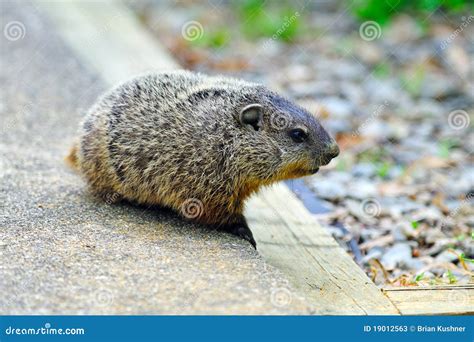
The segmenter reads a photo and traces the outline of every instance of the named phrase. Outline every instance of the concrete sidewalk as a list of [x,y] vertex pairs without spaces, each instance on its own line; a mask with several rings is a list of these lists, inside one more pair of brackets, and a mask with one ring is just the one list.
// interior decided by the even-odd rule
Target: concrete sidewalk
[[[63,159],[75,135],[82,116],[95,99],[106,87],[101,74],[91,69],[71,51],[56,33],[50,20],[32,4],[2,2],[1,6],[0,71],[1,94],[0,109],[0,314],[304,314],[311,313],[304,301],[279,271],[265,263],[247,242],[229,235],[185,222],[172,213],[124,205],[109,205],[93,198],[87,193],[84,182],[64,164]],[[7,26],[17,28],[18,35]]]

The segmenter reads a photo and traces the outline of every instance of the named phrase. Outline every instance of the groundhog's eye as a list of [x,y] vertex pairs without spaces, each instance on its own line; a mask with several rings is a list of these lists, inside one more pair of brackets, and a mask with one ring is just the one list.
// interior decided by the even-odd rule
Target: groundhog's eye
[[293,141],[297,143],[301,143],[305,141],[308,137],[307,133],[302,129],[300,128],[296,128],[289,131],[289,134]]

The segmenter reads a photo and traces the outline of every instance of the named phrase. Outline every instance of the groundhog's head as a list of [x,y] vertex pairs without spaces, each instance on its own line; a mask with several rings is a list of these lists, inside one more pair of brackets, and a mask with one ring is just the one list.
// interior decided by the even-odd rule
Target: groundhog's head
[[239,155],[249,167],[247,173],[254,178],[271,182],[280,180],[300,177],[316,173],[321,165],[326,165],[340,153],[337,145],[320,123],[316,117],[304,109],[279,95],[261,86],[257,86],[242,95],[235,111],[241,128],[244,132],[244,138]]

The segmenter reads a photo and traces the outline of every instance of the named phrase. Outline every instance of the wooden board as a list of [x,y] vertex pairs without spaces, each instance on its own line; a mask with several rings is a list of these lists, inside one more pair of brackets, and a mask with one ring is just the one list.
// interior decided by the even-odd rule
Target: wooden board
[[370,280],[362,270],[337,243],[327,231],[318,224],[314,218],[285,184],[279,184],[263,191],[258,196],[251,199],[248,204],[246,214],[259,246],[259,250],[268,262],[284,271],[291,280],[304,294],[312,305],[315,313],[320,314],[398,314],[398,310],[394,306]]
[[386,295],[396,306],[403,315],[427,315],[431,314],[438,315],[474,315],[474,285],[466,285],[464,286],[441,286],[419,287],[397,288],[388,288],[384,290]]
[[[268,263],[281,269],[293,284],[300,289],[316,314],[352,314],[356,315],[377,314],[398,314],[398,310],[367,277],[364,273],[338,245],[334,239],[320,226],[302,204],[284,184],[279,184],[263,192],[249,201],[246,212],[251,227],[259,244],[259,250]],[[82,58],[100,72],[108,83],[113,84],[150,69],[174,69],[177,65],[132,15],[129,10],[116,3],[92,2],[39,2],[39,8],[46,10],[48,15],[52,18],[63,37]]]

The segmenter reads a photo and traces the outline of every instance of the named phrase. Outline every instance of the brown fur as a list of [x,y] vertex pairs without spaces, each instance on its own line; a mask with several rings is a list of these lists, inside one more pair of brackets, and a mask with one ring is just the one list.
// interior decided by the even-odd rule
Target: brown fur
[[65,158],[66,163],[73,169],[75,170],[79,170],[78,153],[78,149],[77,145],[73,145],[70,150],[68,154]]
[[[313,116],[298,106],[260,85],[233,79],[206,76],[189,72],[173,72],[139,77],[121,85],[102,97],[90,111],[81,129],[79,145],[73,147],[67,159],[70,165],[79,169],[94,192],[106,198],[122,198],[142,204],[170,207],[184,216],[203,223],[222,226],[241,221],[245,200],[260,188],[281,180],[299,177],[314,173],[316,168],[328,162],[325,153],[330,147],[334,150],[334,142]],[[258,103],[264,110],[258,127],[242,123],[239,113],[246,105]],[[303,143],[295,143],[288,134],[294,127],[303,127],[308,133],[308,139]],[[273,123],[276,116],[284,117],[287,123],[282,127]],[[198,213],[193,212],[190,203],[197,204]]]

